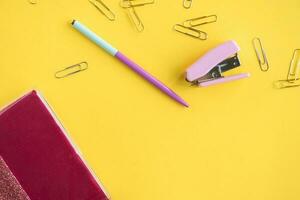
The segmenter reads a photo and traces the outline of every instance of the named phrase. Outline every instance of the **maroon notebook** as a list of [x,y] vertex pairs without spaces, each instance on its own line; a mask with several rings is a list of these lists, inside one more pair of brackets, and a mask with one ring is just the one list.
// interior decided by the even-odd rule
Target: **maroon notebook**
[[16,178],[32,200],[105,200],[109,199],[100,183],[92,173],[82,159],[74,146],[68,138],[66,132],[46,102],[39,93],[34,90],[0,112],[0,154]]

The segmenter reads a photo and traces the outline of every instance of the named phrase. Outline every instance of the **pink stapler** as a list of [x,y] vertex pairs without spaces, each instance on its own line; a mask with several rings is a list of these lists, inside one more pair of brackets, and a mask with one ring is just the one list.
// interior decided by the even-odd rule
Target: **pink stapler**
[[191,83],[200,86],[204,87],[222,83],[228,82],[245,78],[249,77],[251,75],[248,73],[243,73],[226,77],[222,75],[225,72],[233,69],[240,66],[240,62],[237,53],[240,49],[238,45],[237,45],[235,41],[228,41],[211,50],[205,55],[188,68],[186,72],[186,80]]

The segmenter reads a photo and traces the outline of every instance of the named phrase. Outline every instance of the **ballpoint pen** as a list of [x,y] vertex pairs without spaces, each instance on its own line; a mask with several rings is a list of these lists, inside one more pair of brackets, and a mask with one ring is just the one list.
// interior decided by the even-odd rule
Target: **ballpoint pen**
[[159,89],[166,94],[176,101],[183,105],[187,107],[189,107],[189,105],[180,97],[173,91],[164,84],[157,79],[137,64],[128,58],[122,53],[107,42],[88,28],[77,20],[73,20],[72,22],[72,26],[81,33],[95,43],[102,48],[107,52],[125,64],[134,71]]

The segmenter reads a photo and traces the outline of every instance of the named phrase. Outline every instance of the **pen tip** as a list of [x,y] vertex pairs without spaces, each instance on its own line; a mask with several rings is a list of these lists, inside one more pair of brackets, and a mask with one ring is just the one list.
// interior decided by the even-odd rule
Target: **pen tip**
[[182,99],[180,99],[179,102],[180,103],[184,106],[188,108],[189,108],[189,104]]
[[172,97],[174,97],[173,100],[174,98],[177,102],[186,107],[189,108],[189,104],[183,99],[176,94],[174,92],[175,96]]
[[76,20],[72,20],[71,24],[74,25]]

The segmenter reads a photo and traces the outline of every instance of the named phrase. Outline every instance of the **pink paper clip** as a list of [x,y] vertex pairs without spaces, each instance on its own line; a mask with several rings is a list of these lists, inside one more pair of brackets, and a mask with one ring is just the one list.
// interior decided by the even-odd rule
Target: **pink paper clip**
[[187,81],[199,86],[204,87],[232,81],[241,79],[249,77],[251,75],[248,73],[243,73],[226,77],[222,75],[225,72],[231,70],[240,66],[240,62],[237,54],[240,48],[235,41],[228,41],[211,50],[202,57],[187,69],[186,74],[186,79]]

